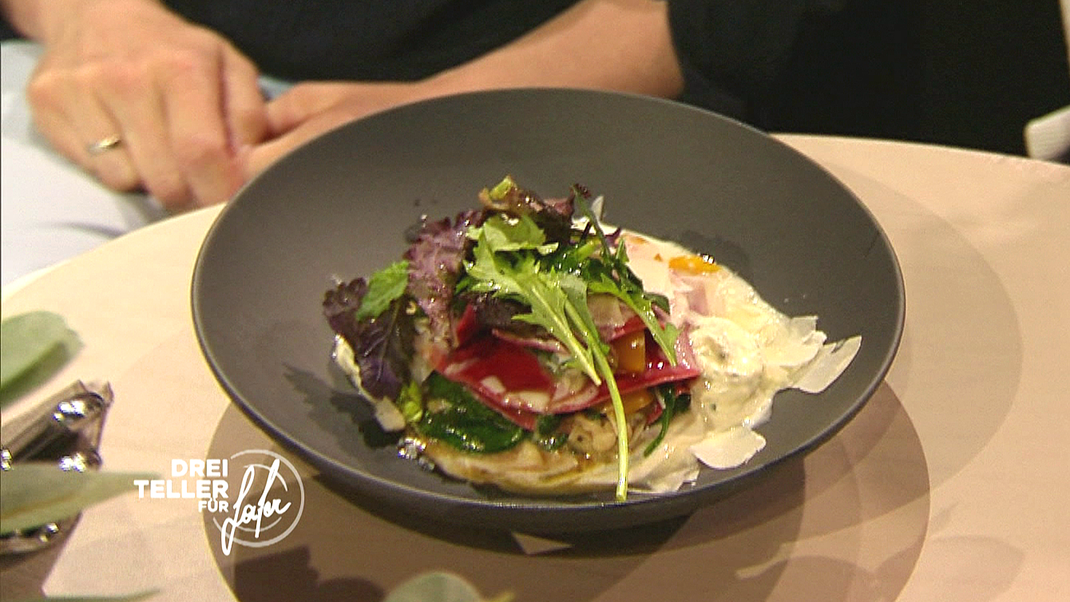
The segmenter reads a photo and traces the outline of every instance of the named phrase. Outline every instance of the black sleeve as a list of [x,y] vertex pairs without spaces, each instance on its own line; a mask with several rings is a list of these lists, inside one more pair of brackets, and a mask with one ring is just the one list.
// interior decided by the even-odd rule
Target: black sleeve
[[0,41],[4,41],[14,39],[19,39],[22,37],[20,33],[13,28],[4,15],[0,15]]
[[810,15],[826,13],[841,9],[847,0],[669,0],[669,17],[675,49],[684,75],[685,85],[681,100],[747,121],[751,105],[760,103],[786,62],[803,21]]

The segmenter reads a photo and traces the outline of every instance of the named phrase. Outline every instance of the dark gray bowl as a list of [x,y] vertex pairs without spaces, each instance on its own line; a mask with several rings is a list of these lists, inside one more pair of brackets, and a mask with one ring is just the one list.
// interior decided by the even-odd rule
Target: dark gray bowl
[[[440,520],[536,532],[561,532],[622,527],[680,516],[731,492],[787,458],[810,450],[831,436],[855,414],[882,382],[899,344],[904,317],[904,292],[898,263],[885,235],[866,208],[833,177],[796,151],[752,129],[710,113],[676,103],[627,95],[567,90],[524,90],[470,94],[415,104],[360,120],[319,138],[279,162],[245,187],[220,215],[202,246],[192,282],[192,307],[197,335],[208,363],[230,396],[261,428],[369,504]],[[814,314],[833,340],[861,333],[864,342],[853,364],[832,387],[815,397],[792,391],[776,396],[772,419],[760,429],[769,444],[742,468],[725,471],[703,470],[696,484],[666,497],[634,496],[619,504],[611,495],[562,499],[523,498],[473,488],[419,469],[362,428],[372,415],[329,364],[332,335],[320,314],[321,297],[333,279],[366,275],[400,257],[405,247],[403,232],[423,214],[438,219],[475,206],[477,191],[508,173],[544,196],[564,195],[576,181],[607,197],[607,220],[710,253],[748,279],[769,302],[791,315]]]

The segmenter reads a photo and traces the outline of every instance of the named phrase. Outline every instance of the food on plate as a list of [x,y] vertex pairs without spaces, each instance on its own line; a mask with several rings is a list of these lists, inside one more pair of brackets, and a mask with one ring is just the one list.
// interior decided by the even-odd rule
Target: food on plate
[[403,258],[371,275],[340,283],[324,295],[324,313],[335,334],[334,359],[373,407],[377,421],[385,431],[398,433],[401,452],[458,479],[528,494],[565,494],[613,489],[620,500],[631,490],[665,494],[695,480],[702,464],[720,469],[741,465],[764,447],[765,440],[754,428],[768,418],[775,393],[791,386],[811,392],[823,390],[847,367],[860,345],[859,336],[829,344],[815,317],[788,317],[767,304],[744,280],[709,257],[668,242],[600,222],[601,201],[577,184],[563,198],[544,198],[508,178],[479,194],[480,207],[443,220],[423,222]]

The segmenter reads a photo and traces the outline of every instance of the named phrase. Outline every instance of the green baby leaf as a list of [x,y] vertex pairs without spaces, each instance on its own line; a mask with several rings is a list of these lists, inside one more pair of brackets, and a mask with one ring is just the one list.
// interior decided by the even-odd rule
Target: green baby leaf
[[49,463],[15,464],[11,469],[0,472],[0,535],[33,528],[72,517],[91,505],[135,489],[135,480],[158,478],[148,473],[102,472],[82,472],[61,470],[57,465]]
[[526,215],[516,216],[509,216],[499,213],[493,215],[486,220],[482,226],[470,228],[467,234],[468,238],[477,241],[484,237],[491,249],[495,252],[504,252],[524,250],[536,250],[543,254],[551,252],[557,248],[557,243],[546,243],[546,236],[544,232],[535,222],[532,218]]
[[77,335],[68,326],[63,317],[49,311],[34,311],[13,316],[0,323],[0,407],[43,382],[69,361],[79,350],[81,343]]
[[406,581],[392,591],[383,602],[508,602],[513,599],[513,595],[509,593],[503,593],[492,599],[485,599],[474,586],[461,577],[451,573],[437,571],[423,574]]
[[368,282],[368,289],[356,313],[355,320],[360,320],[376,317],[385,312],[392,302],[404,295],[408,282],[408,262],[403,260],[391,264],[371,276]]

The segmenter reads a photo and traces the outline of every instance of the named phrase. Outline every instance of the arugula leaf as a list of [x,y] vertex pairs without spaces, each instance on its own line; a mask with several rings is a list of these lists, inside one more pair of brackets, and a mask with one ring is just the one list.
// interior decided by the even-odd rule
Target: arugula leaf
[[392,302],[404,295],[408,282],[408,261],[402,260],[392,264],[373,274],[368,281],[368,288],[355,315],[357,321],[376,317],[385,312]]
[[541,271],[538,264],[530,254],[519,254],[515,266],[506,258],[497,256],[488,242],[486,232],[482,232],[473,251],[474,260],[466,264],[467,275],[472,279],[471,290],[509,296],[520,300],[530,307],[530,313],[517,315],[515,319],[542,326],[568,349],[579,367],[598,385],[602,382],[594,364],[590,349],[583,345],[573,332],[568,313],[579,311],[571,303],[563,287],[576,288],[576,276],[549,271]]
[[588,276],[588,285],[591,293],[605,293],[613,295],[629,306],[642,320],[649,331],[672,365],[676,365],[675,342],[680,334],[678,328],[670,323],[662,327],[654,311],[655,302],[667,310],[667,300],[646,294],[641,282],[628,266],[628,261],[625,244],[621,240],[614,252],[611,247],[598,219],[594,214],[587,202],[588,192],[575,185],[572,190],[575,197],[575,204],[586,218],[602,247],[602,265],[605,269],[596,274]]
[[[607,388],[609,392],[616,426],[618,449],[618,475],[615,494],[617,500],[623,501],[626,497],[628,484],[628,475],[630,454],[626,418],[623,405],[623,401],[606,354],[602,352],[594,354],[599,369],[606,377]],[[592,335],[597,338],[597,331]]]
[[[473,252],[474,260],[466,265],[468,276],[476,281],[470,286],[473,291],[512,296],[526,303],[531,309],[531,313],[516,315],[515,319],[542,326],[568,349],[575,364],[588,375],[596,385],[605,382],[609,391],[617,427],[618,461],[617,499],[622,500],[626,498],[629,453],[623,402],[607,356],[607,347],[600,337],[587,303],[587,283],[576,273],[545,269],[530,252],[510,254],[516,259],[515,264],[493,252],[485,232],[481,232]],[[576,332],[584,339],[581,343]]]
[[679,335],[679,330],[675,325],[668,323],[661,325],[654,310],[654,306],[652,300],[642,293],[641,287],[637,292],[633,286],[620,284],[603,274],[600,279],[588,282],[589,292],[610,294],[624,302],[640,317],[656,342],[669,360],[672,365],[676,365],[675,343]]

